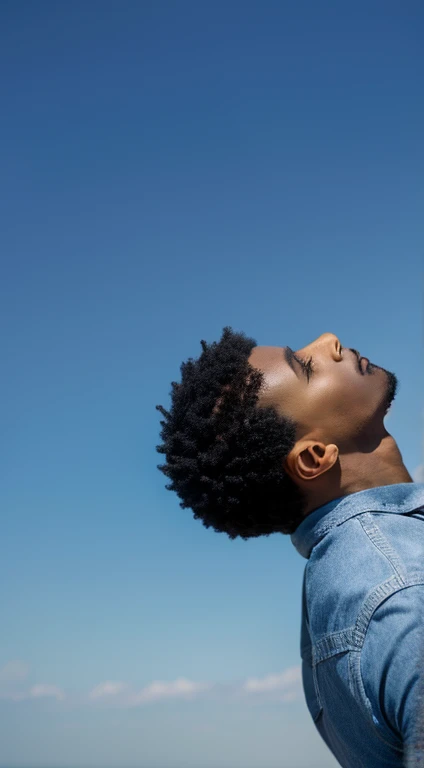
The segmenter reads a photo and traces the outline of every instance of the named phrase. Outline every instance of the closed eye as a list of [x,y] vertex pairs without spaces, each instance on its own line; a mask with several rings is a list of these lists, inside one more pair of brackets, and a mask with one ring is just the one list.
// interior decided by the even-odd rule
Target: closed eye
[[294,356],[297,361],[297,362],[301,364],[309,382],[309,380],[312,374],[314,369],[314,365],[312,357],[308,359],[310,360],[305,361],[305,360],[294,355]]

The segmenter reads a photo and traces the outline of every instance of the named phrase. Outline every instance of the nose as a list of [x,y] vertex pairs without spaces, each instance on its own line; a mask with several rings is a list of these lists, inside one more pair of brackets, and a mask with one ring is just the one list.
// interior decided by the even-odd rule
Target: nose
[[315,355],[319,353],[332,356],[336,360],[341,360],[341,344],[337,336],[332,333],[328,332],[320,335],[319,337],[299,351],[299,353]]

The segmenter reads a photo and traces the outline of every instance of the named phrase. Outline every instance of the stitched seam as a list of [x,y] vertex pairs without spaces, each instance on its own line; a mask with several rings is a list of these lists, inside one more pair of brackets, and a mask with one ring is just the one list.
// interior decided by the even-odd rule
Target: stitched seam
[[[385,601],[402,590],[411,587],[424,585],[424,582],[422,578],[421,572],[419,572],[419,576],[412,579],[412,583],[404,584],[387,595],[384,595],[375,607],[368,619],[366,630],[362,639],[362,646],[359,651],[359,660],[358,664],[359,680],[359,689],[361,700],[363,697],[365,705],[368,698],[366,694],[365,687],[363,681],[361,662],[363,645],[367,633],[374,613]],[[374,730],[381,739],[392,748],[401,749],[397,747],[383,738],[377,729],[377,727],[371,717]],[[385,727],[390,730],[389,726],[384,722]],[[372,706],[370,701],[370,706],[372,711]],[[395,733],[392,738],[396,738]]]
[[403,585],[405,583],[405,579],[394,561],[397,559],[404,572],[405,572],[405,567],[381,530],[373,521],[370,515],[364,515],[365,518],[364,522],[360,517],[356,518],[361,526],[364,532],[374,547],[380,551],[390,564],[392,568]]
[[[349,686],[352,694],[355,699],[365,710],[366,717],[371,725],[373,731],[382,742],[391,748],[393,748],[393,744],[385,739],[377,728],[377,726],[373,719],[373,712],[371,703],[367,696],[364,688],[360,666],[360,662],[355,660],[359,657],[354,657],[353,653],[360,654],[360,651],[355,651],[349,654],[348,672],[349,676]],[[358,682],[356,681],[355,666],[357,666],[359,673],[359,678]]]

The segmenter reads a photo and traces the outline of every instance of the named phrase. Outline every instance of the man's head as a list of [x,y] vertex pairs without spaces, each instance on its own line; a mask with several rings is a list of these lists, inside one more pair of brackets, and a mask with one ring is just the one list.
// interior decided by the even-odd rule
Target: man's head
[[[163,445],[157,447],[158,452],[166,454],[167,463],[158,467],[173,482],[165,487],[178,493],[183,508],[190,507],[206,526],[225,532],[231,537],[247,538],[279,531],[288,535],[295,530],[309,509],[319,506],[323,498],[336,498],[341,478],[343,456],[369,452],[386,434],[382,420],[396,394],[397,380],[393,374],[360,358],[356,350],[343,348],[338,338],[330,333],[323,334],[309,345],[295,352],[288,347],[257,346],[255,341],[226,327],[220,341],[209,346],[202,340],[203,351],[198,360],[190,359],[181,365],[182,383],[172,382],[172,403],[170,412],[157,405],[167,421],[161,421]],[[313,506],[314,496],[321,501]]]

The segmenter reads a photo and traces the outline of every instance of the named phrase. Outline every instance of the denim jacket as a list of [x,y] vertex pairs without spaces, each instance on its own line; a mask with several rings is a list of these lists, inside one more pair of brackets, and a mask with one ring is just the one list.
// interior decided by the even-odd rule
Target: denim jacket
[[[377,768],[424,765],[424,706],[422,693],[424,686],[424,484],[411,482],[373,488],[336,499],[308,514],[291,536],[294,546],[306,560],[302,591],[302,618],[300,648],[302,663],[302,680],[307,706],[319,733],[343,768]],[[420,761],[415,761],[418,748],[422,749]]]

